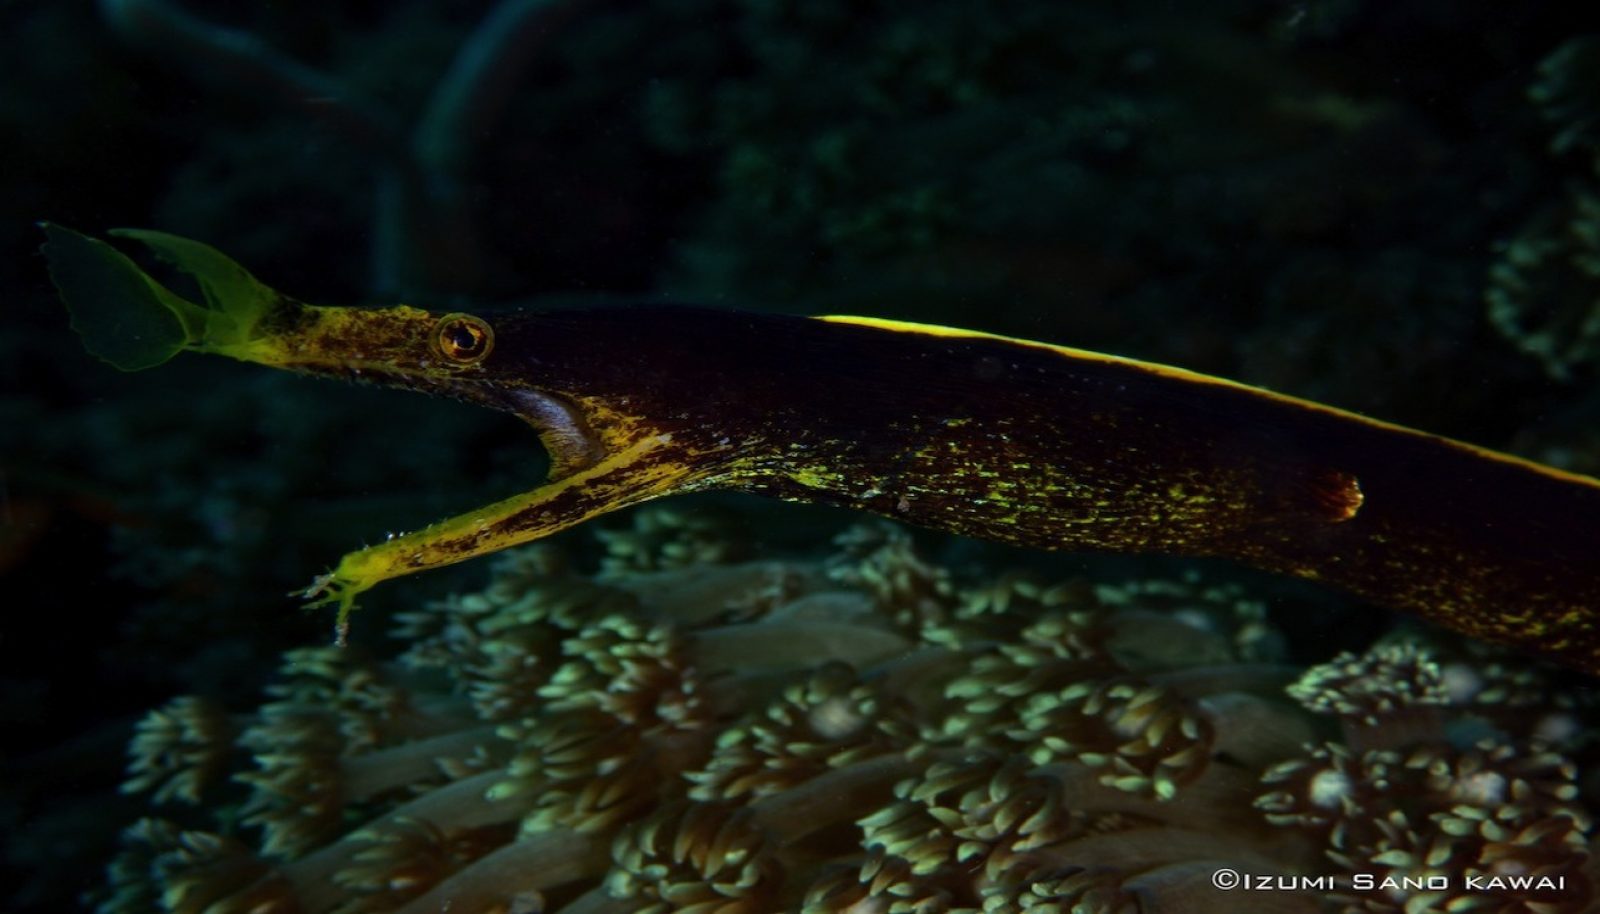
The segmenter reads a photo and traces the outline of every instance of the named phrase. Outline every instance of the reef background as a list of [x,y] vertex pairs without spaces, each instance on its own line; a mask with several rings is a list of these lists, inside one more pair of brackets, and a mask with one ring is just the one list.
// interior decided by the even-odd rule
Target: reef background
[[[12,910],[59,910],[99,878],[116,834],[141,805],[115,793],[133,720],[175,693],[201,693],[249,708],[284,648],[323,641],[328,622],[284,597],[352,546],[516,490],[539,477],[536,443],[516,422],[463,407],[189,357],[149,374],[121,375],[77,346],[36,253],[40,218],[88,231],[147,225],[208,241],[278,288],[313,302],[505,303],[642,296],[809,313],[860,313],[961,325],[1184,365],[1590,472],[1600,470],[1600,16],[1571,4],[1324,2],[1119,3],[700,0],[553,3],[548,31],[514,41],[525,65],[477,87],[475,117],[427,122],[430,93],[495,3],[282,2],[255,10],[190,0],[183,9],[330,76],[332,93],[285,93],[80,2],[0,4],[0,115],[7,163],[0,180],[0,280],[8,305],[0,339],[0,570],[6,622],[0,641],[0,817]],[[1330,608],[1299,631],[1309,662],[1356,645],[1386,619],[1308,588],[1270,582]],[[484,578],[473,566],[388,584],[367,600],[356,635],[383,650],[384,615]],[[417,156],[451,179],[444,199],[379,189]],[[780,507],[752,535],[794,539]],[[364,133],[356,97],[392,135]]]

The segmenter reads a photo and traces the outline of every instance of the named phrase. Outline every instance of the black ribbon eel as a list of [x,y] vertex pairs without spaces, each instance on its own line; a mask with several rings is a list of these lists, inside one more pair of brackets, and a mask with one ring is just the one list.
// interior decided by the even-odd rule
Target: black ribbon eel
[[[348,555],[307,594],[339,606],[342,627],[356,594],[383,580],[527,542],[624,506],[675,493],[719,489],[856,508],[916,525],[1034,548],[1218,557],[1329,585],[1485,640],[1512,645],[1600,674],[1600,481],[1273,392],[1170,367],[977,332],[859,317],[805,317],[674,306],[571,310],[486,317],[397,308],[320,308],[283,297],[210,248],[156,232],[125,232],[200,282],[204,304],[176,297],[108,244],[47,225],[52,274],[91,350],[124,368],[154,364],[185,348],[296,370],[445,394],[514,413],[532,424],[553,456],[550,478],[532,491]],[[144,330],[137,344],[108,324],[111,314]]]

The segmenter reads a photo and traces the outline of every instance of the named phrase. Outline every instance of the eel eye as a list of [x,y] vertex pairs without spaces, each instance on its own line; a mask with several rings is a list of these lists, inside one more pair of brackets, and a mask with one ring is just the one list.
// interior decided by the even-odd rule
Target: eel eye
[[468,365],[480,362],[489,354],[493,347],[493,331],[486,322],[474,316],[465,314],[450,314],[440,319],[435,330],[435,346],[444,357],[459,364]]

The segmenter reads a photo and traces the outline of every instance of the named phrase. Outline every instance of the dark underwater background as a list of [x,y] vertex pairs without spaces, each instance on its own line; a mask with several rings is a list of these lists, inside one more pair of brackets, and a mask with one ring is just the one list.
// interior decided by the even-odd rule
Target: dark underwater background
[[[209,242],[285,293],[320,304],[407,303],[438,307],[664,299],[806,314],[853,313],[950,324],[1170,363],[1271,388],[1588,473],[1600,472],[1600,10],[1578,3],[1217,0],[1209,3],[926,0],[557,0],[513,23],[513,2],[9,2],[0,3],[0,379],[0,833],[12,911],[70,910],[99,885],[122,828],[145,813],[145,798],[117,793],[133,722],[176,694],[203,694],[240,713],[255,706],[284,649],[326,643],[330,619],[287,596],[352,548],[530,487],[543,471],[537,441],[514,419],[412,394],[352,387],[187,355],[148,373],[121,374],[82,351],[44,271],[39,219],[98,234],[117,226],[153,227]],[[1298,663],[1359,649],[1394,622],[1389,615],[1308,586],[1206,565],[1269,602],[1317,610],[1280,620]],[[482,562],[386,583],[366,596],[354,638],[381,655],[393,612],[484,581]],[[744,535],[782,550],[824,549],[840,514],[714,498],[707,509],[738,513]],[[1185,564],[1030,556],[927,537],[927,550],[1116,578]],[[254,43],[230,55],[212,46],[224,27]],[[1592,687],[1573,675],[1555,680],[1574,695]]]

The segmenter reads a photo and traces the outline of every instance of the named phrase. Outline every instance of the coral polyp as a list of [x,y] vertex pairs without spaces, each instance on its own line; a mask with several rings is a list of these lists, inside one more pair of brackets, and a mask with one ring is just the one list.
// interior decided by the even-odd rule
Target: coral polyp
[[[944,566],[920,552],[905,531],[885,524],[846,531],[830,558],[751,556],[702,517],[646,511],[581,548],[549,543],[506,556],[486,586],[398,616],[405,653],[387,662],[335,647],[293,650],[261,708],[236,716],[192,697],[151,712],[134,739],[127,788],[162,811],[129,828],[98,910],[105,914],[160,910],[183,914],[772,914],[1034,914],[1240,911],[1241,897],[1211,883],[1215,870],[1328,879],[1326,886],[1250,897],[1250,910],[1412,912],[1426,910],[1581,912],[1590,898],[1587,848],[1592,828],[1573,759],[1583,730],[1501,712],[1541,676],[1513,660],[1416,641],[1390,642],[1304,670],[1283,661],[1281,635],[1263,605],[1234,588],[1185,579],[1111,586]],[[1515,876],[1560,889],[1469,889],[1467,880]],[[1358,873],[1426,888],[1364,891]]]

